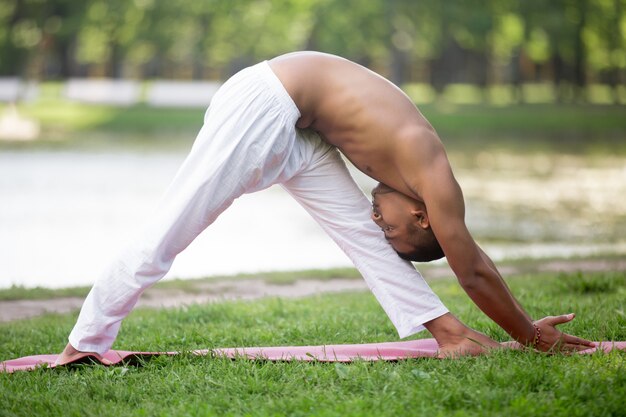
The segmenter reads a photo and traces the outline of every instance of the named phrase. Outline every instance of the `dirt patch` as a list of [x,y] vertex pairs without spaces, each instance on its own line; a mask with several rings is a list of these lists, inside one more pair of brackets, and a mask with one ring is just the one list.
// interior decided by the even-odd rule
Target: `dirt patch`
[[[186,290],[171,288],[151,288],[144,293],[138,303],[138,307],[167,308],[229,300],[253,300],[270,296],[275,297],[293,298],[309,296],[322,293],[334,293],[348,291],[364,291],[368,288],[363,279],[336,278],[325,280],[303,279],[287,284],[277,284],[269,283],[262,279],[235,279],[211,282],[212,283],[201,282]],[[40,300],[22,300],[0,301],[0,322],[5,322],[33,317],[49,313],[69,313],[80,309],[84,300],[82,297],[65,297]],[[504,276],[522,273],[551,272],[573,272],[626,271],[626,260],[586,260],[562,260],[516,266],[506,265],[498,268]],[[453,276],[447,265],[426,268],[424,275],[430,279],[444,278]]]
[[[292,298],[308,296],[321,293],[333,293],[347,291],[364,291],[368,288],[362,279],[298,280],[291,284],[272,284],[260,279],[253,279],[239,280],[234,279],[227,281],[219,281],[212,283],[210,287],[205,284],[194,287],[193,291],[167,288],[150,288],[143,294],[138,303],[138,307],[167,308],[229,300],[252,300],[270,296]],[[5,322],[33,317],[49,313],[68,313],[80,309],[84,300],[82,297],[65,297],[40,300],[20,300],[0,301],[0,322]]]

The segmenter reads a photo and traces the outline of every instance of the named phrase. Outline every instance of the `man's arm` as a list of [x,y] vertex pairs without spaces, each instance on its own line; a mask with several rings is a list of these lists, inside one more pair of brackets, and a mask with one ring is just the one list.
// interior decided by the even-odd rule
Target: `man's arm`
[[[413,155],[418,154],[418,164],[413,157],[412,171],[418,173],[413,179],[407,178],[407,183],[425,202],[431,227],[445,254],[449,264],[465,291],[478,307],[516,340],[525,345],[532,345],[536,335],[532,320],[512,294],[493,263],[474,241],[465,224],[465,210],[462,192],[454,176],[442,146],[438,140],[431,140],[426,148],[412,149]],[[566,349],[583,349],[593,345],[591,342],[562,333],[554,327],[558,324],[571,320],[563,318],[568,316],[561,316],[556,320],[541,319],[535,323],[541,329],[541,340],[540,349],[548,350],[559,343]],[[409,165],[401,168],[402,172],[407,172]]]
[[426,205],[431,226],[445,254],[449,264],[464,289],[477,306],[516,340],[524,344],[532,344],[535,337],[535,329],[531,319],[514,298],[493,264],[486,261],[487,257],[481,252],[468,231],[464,221],[464,204],[460,188],[453,178],[449,168],[441,167],[434,172],[433,186],[423,187],[422,194]]
[[[497,275],[500,280],[506,287],[506,284],[503,279],[497,268],[493,262],[485,252],[476,244],[482,259]],[[527,319],[532,321],[531,317],[526,313],[521,305],[515,298],[511,293],[512,300],[516,303],[517,308],[521,310],[526,315]],[[509,290],[507,285],[507,290]]]

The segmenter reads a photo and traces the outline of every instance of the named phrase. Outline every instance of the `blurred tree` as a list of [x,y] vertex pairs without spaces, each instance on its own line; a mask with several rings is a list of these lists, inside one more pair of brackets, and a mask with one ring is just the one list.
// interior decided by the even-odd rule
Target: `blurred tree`
[[496,6],[494,17],[494,26],[490,36],[492,44],[492,60],[494,83],[510,84],[513,88],[512,95],[515,100],[523,102],[523,92],[521,88],[523,77],[526,54],[522,51],[524,42],[528,40],[527,3],[520,4],[519,0],[500,1]]
[[79,64],[87,64],[89,73],[93,75],[100,75],[118,78],[123,75],[123,65],[126,52],[129,46],[136,39],[138,25],[143,16],[143,10],[137,6],[141,1],[130,2],[126,0],[91,0],[88,4],[83,21],[78,33],[78,39],[76,51],[76,59]]
[[492,52],[492,34],[494,30],[494,18],[499,0],[484,1],[478,0],[468,0],[458,11],[463,13],[463,18],[459,15],[450,29],[456,42],[464,51],[464,61],[462,67],[456,69],[459,73],[456,78],[461,81],[476,84],[482,88],[486,87],[493,76],[491,72]]
[[46,51],[46,61],[44,65],[41,69],[42,73],[40,76],[48,76],[66,78],[77,73],[77,62],[75,58],[75,52],[78,41],[79,30],[83,22],[87,6],[87,2],[82,2],[78,3],[74,0],[58,0],[45,3],[45,17],[43,23],[43,30],[45,38],[44,50]]
[[611,86],[613,99],[615,103],[619,102],[618,85],[624,82],[623,76],[626,65],[626,52],[624,48],[624,41],[626,37],[626,17],[623,12],[626,5],[626,0],[600,0],[589,4],[589,10],[587,20],[587,26],[583,33],[583,40],[587,47],[586,59],[592,72],[597,73],[596,81],[605,81]]
[[387,30],[386,36],[389,53],[389,78],[398,85],[402,85],[408,82],[410,70],[411,51],[413,47],[415,35],[415,28],[413,23],[409,17],[411,9],[415,7],[416,2],[404,0],[390,0],[386,3],[385,15]]
[[28,10],[33,7],[24,0],[6,0],[0,3],[0,74],[5,75],[22,75],[30,52],[39,45],[41,38],[41,32],[36,23],[29,15]]
[[626,33],[625,0],[450,0],[443,2],[408,0],[189,0],[0,0],[0,74],[45,78],[89,75],[146,78],[159,77],[195,79],[225,77],[247,65],[288,51],[309,49],[338,54],[375,69],[399,84],[411,81],[428,82],[441,94],[449,83],[471,83],[481,87],[501,83],[512,85],[517,100],[524,100],[521,85],[527,82],[553,82],[559,100],[583,99],[588,82],[608,83],[612,88],[614,101],[619,101],[618,90],[626,75]]
[[383,66],[386,73],[387,65],[381,65],[389,58],[387,37],[389,33],[385,1],[350,0],[340,1],[322,1],[316,8],[314,39],[309,40],[315,47],[314,49],[337,54],[348,58],[367,66]]

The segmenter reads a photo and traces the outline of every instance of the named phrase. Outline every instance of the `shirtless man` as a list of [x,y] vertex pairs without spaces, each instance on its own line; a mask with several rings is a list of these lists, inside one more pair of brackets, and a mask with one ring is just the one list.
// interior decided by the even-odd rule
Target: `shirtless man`
[[[136,244],[96,282],[81,311],[81,315],[59,360],[62,364],[91,352],[104,353],[116,337],[120,322],[130,311],[142,291],[165,274],[176,256],[239,195],[280,183],[307,209],[351,258],[403,337],[425,327],[438,340],[441,355],[458,354],[477,354],[500,345],[486,336],[467,327],[446,310],[421,282],[409,277],[399,258],[386,252],[389,244],[404,257],[411,257],[416,248],[399,225],[392,224],[394,203],[416,201],[420,208],[411,217],[417,219],[428,247],[440,247],[462,286],[477,305],[520,344],[546,351],[556,346],[570,351],[592,347],[591,342],[560,332],[555,326],[573,319],[573,315],[549,317],[534,322],[513,297],[494,265],[474,241],[465,226],[463,196],[450,167],[444,148],[435,131],[402,91],[384,78],[359,65],[335,56],[310,51],[281,56],[243,71],[229,80],[214,98],[205,118],[205,123],[188,158],[164,198],[164,209],[158,211],[152,227],[144,236],[147,243]],[[362,219],[364,202],[351,194],[355,186],[347,183],[332,152],[311,141],[314,151],[296,147],[311,140],[293,128],[313,130],[338,149],[361,171],[397,191],[378,198],[372,218],[384,232],[384,239],[372,237],[368,226],[360,220],[347,226],[351,217]],[[294,155],[307,159],[306,167],[292,168]],[[421,318],[407,326],[409,311]],[[354,212],[346,217],[346,203],[354,204]],[[418,308],[405,298],[412,296],[420,299]],[[220,165],[231,165],[227,179]],[[263,157],[263,166],[246,159]],[[209,182],[216,177],[226,180],[218,185]],[[232,140],[221,140],[222,136],[237,136]],[[295,143],[282,140],[294,136]]]

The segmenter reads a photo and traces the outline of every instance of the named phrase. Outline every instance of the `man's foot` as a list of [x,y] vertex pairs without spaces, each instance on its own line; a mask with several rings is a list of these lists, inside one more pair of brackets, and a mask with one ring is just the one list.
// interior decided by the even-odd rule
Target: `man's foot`
[[89,356],[97,358],[101,363],[107,365],[111,363],[109,361],[98,354],[93,352],[82,352],[75,349],[72,345],[68,343],[65,348],[63,352],[59,355],[55,363],[55,366],[59,366],[74,362],[85,357]]
[[496,349],[505,348],[487,336],[466,326],[450,313],[448,313],[424,324],[437,341],[439,346],[437,357],[442,358],[465,356],[475,356],[487,353],[491,350]]

